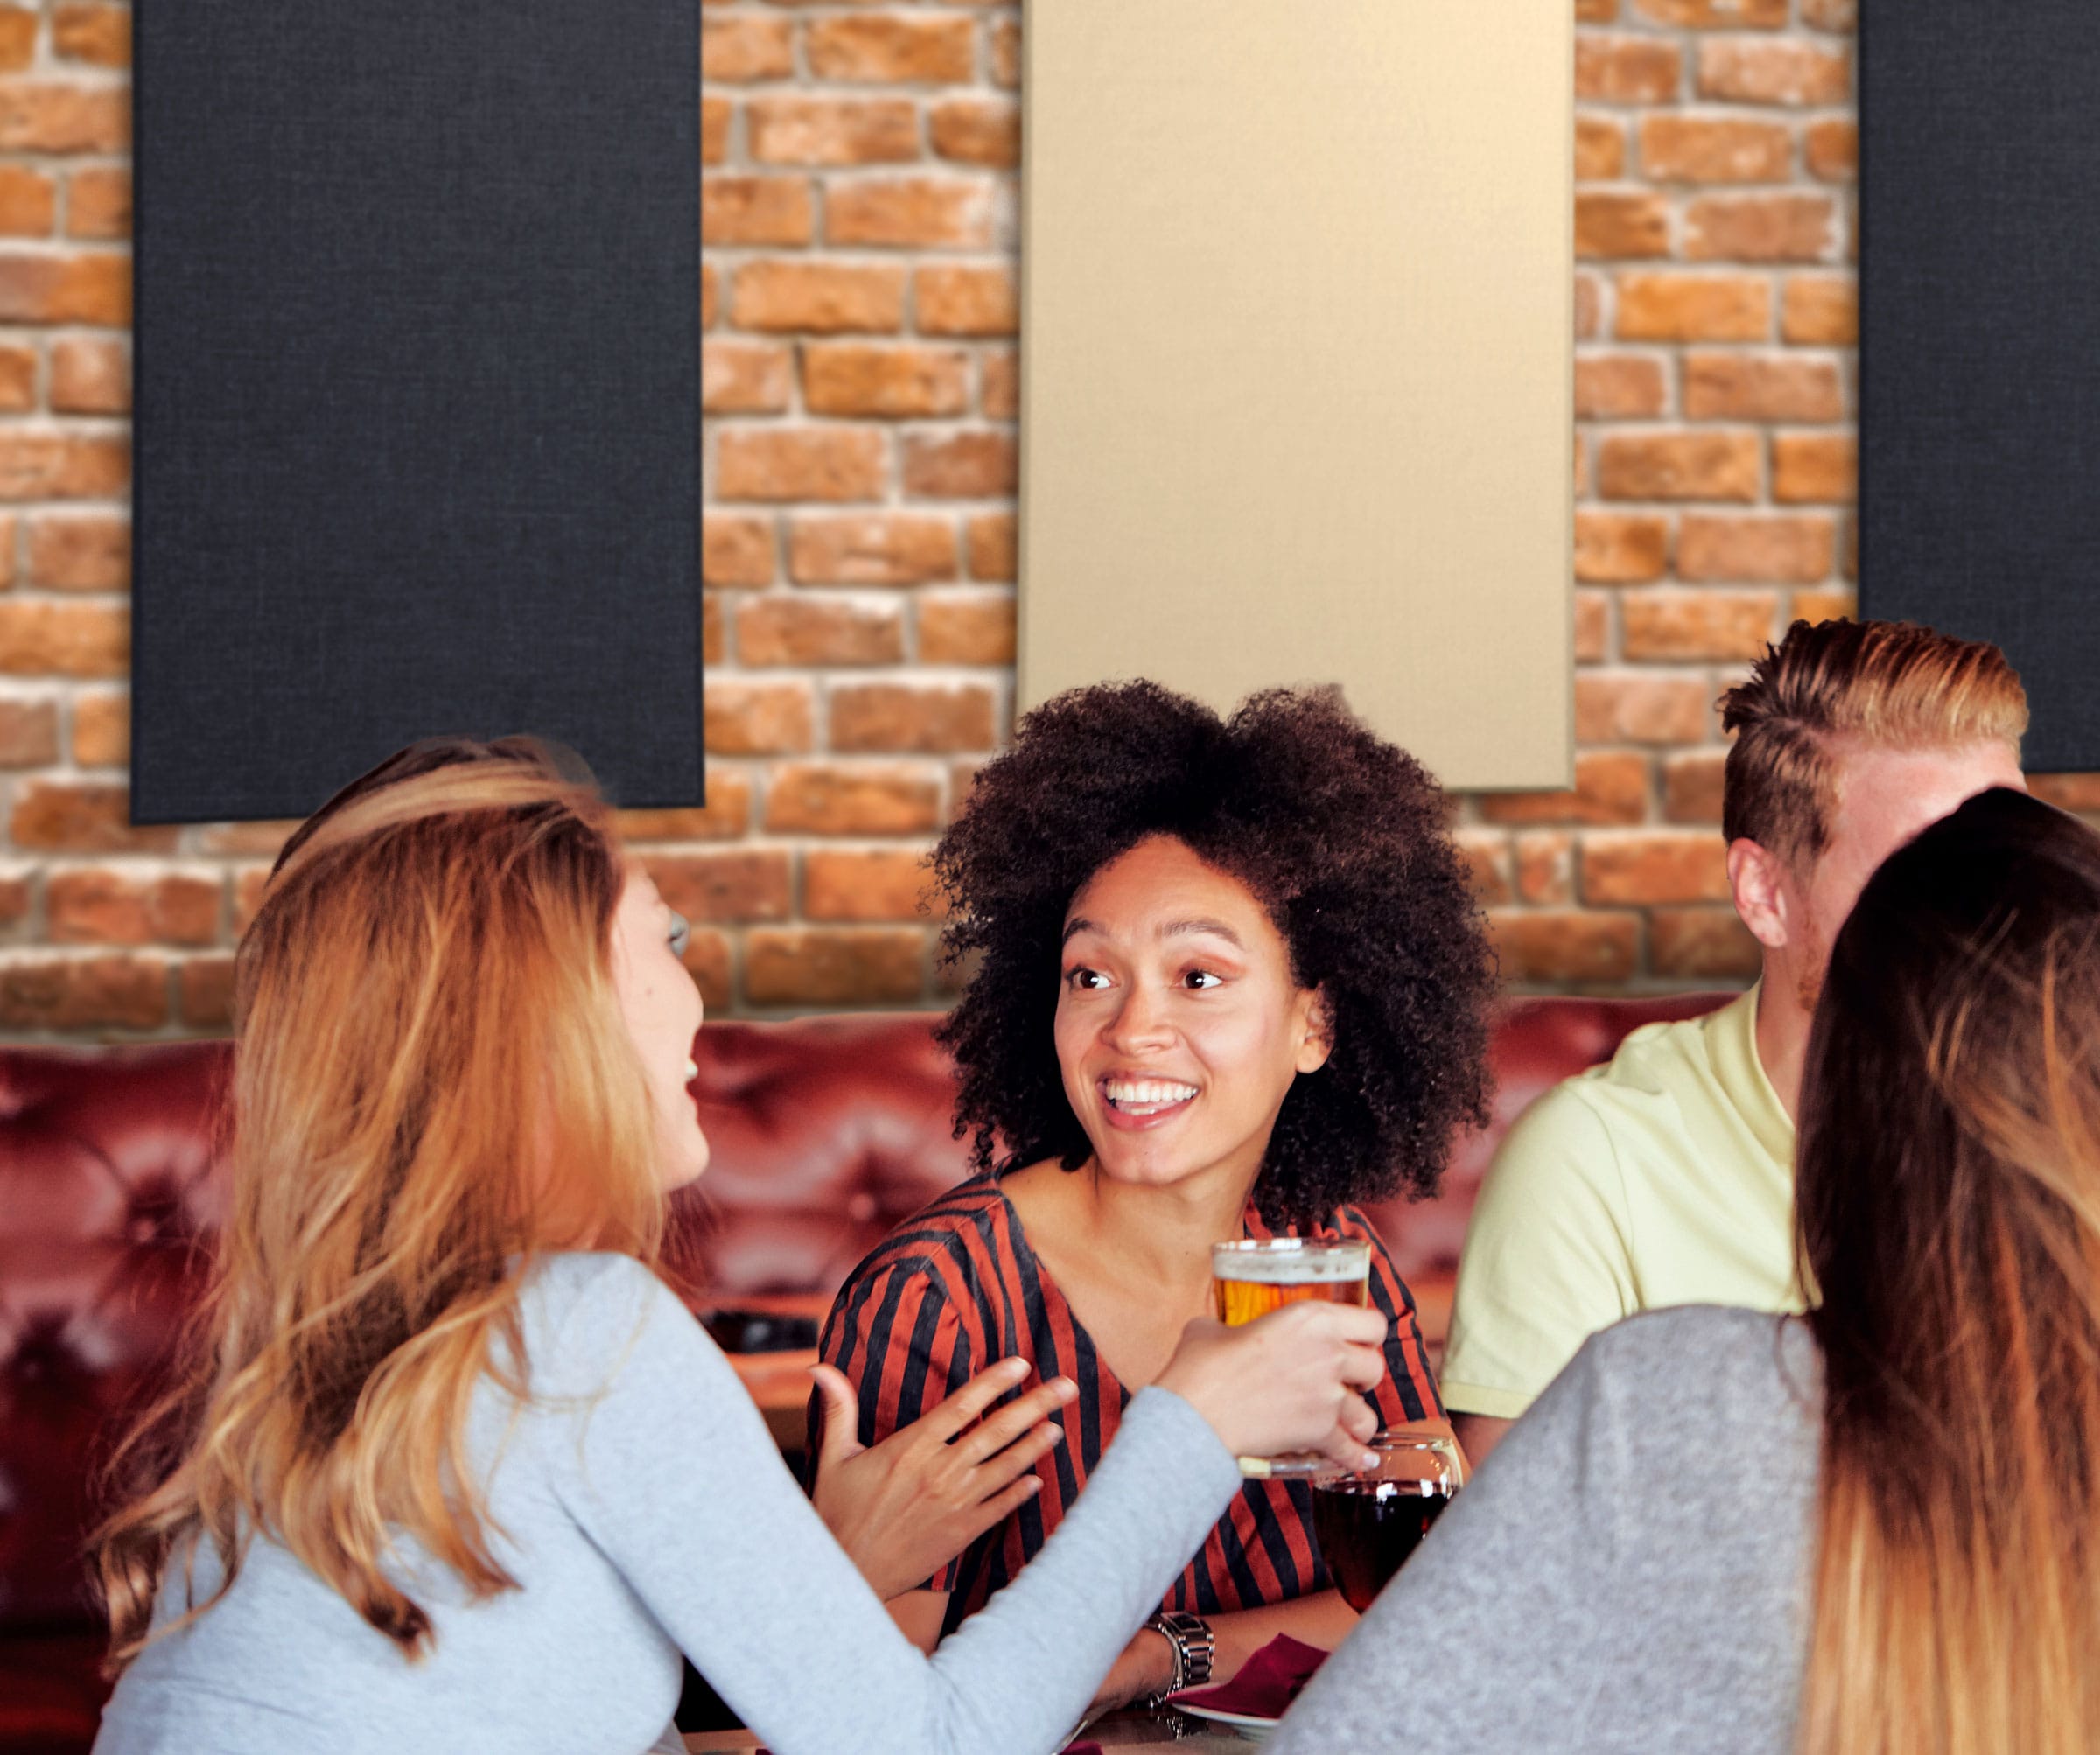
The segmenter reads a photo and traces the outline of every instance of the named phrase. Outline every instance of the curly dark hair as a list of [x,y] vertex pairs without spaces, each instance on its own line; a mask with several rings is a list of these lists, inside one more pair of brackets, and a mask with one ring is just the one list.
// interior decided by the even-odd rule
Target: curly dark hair
[[970,1136],[976,1168],[993,1173],[1054,1156],[1069,1171],[1084,1164],[1092,1149],[1064,1094],[1054,1037],[1064,918],[1073,897],[1098,870],[1151,836],[1167,835],[1249,886],[1286,941],[1297,984],[1322,989],[1334,1035],[1327,1065],[1290,1087],[1254,1194],[1268,1224],[1315,1225],[1343,1203],[1436,1192],[1457,1129],[1485,1122],[1491,1085],[1486,1053],[1496,968],[1462,859],[1446,829],[1446,794],[1419,762],[1365,728],[1334,690],[1271,690],[1251,696],[1228,718],[1156,684],[1142,682],[1078,689],[1054,698],[1022,720],[1014,746],[989,764],[934,855],[934,876],[954,911],[943,935],[944,962],[976,962],[961,1000],[938,1032],[959,1072],[956,1136]]

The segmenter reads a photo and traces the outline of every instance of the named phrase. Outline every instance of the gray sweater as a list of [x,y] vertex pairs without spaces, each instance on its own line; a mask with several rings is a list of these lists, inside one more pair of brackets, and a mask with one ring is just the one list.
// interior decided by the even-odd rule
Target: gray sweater
[[1271,1755],[1385,1749],[1544,1755],[1548,1752],[1701,1752],[1701,1755],[1785,1755],[1792,1750],[1804,1651],[1821,1419],[1821,1360],[1803,1325],[1767,1315],[1696,1306],[1637,1316],[1592,1338],[1506,1438],[1286,1717]]
[[[495,1551],[524,1587],[474,1604],[451,1575],[412,1547],[401,1556],[398,1577],[433,1616],[435,1650],[413,1665],[302,1563],[267,1539],[255,1542],[230,1593],[189,1628],[152,1643],[121,1678],[95,1746],[101,1755],[161,1752],[639,1752],[659,1736],[675,1708],[681,1648],[777,1755],[1051,1750],[1077,1720],[1102,1676],[1242,1485],[1235,1461],[1189,1404],[1158,1388],[1142,1391],[1089,1489],[1026,1573],[928,1658],[906,1640],[796,1487],[732,1367],[671,1294],[642,1265],[623,1256],[580,1255],[553,1259],[529,1283],[522,1302],[535,1399],[522,1416],[491,1380],[479,1390],[470,1433],[504,1538]],[[187,1600],[172,1574],[159,1607],[164,1621]],[[218,1577],[208,1553],[196,1568],[200,1600]]]

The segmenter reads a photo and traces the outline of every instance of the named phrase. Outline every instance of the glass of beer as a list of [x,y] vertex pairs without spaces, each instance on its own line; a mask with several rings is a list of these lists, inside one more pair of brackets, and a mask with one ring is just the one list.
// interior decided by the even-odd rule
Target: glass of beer
[[[1276,1238],[1215,1243],[1212,1249],[1214,1303],[1219,1319],[1229,1326],[1249,1324],[1291,1303],[1314,1299],[1364,1306],[1368,1304],[1369,1244],[1367,1240]],[[1333,1465],[1319,1456],[1303,1455],[1272,1458],[1240,1458],[1242,1473],[1255,1479],[1312,1475]]]
[[1314,1535],[1334,1582],[1350,1606],[1362,1614],[1418,1546],[1464,1479],[1464,1464],[1452,1436],[1438,1427],[1403,1427],[1381,1431],[1368,1447],[1378,1457],[1376,1467],[1353,1473],[1328,1467],[1312,1483]]

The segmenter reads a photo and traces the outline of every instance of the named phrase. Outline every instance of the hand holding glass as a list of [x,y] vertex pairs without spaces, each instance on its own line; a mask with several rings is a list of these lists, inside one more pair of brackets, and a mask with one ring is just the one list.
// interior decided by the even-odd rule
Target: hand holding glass
[[1392,1428],[1380,1432],[1369,1444],[1377,1459],[1375,1467],[1354,1472],[1325,1471],[1313,1481],[1314,1533],[1334,1582],[1351,1607],[1363,1613],[1416,1549],[1465,1479],[1463,1460],[1452,1436],[1438,1428]]
[[[1293,1303],[1313,1300],[1365,1307],[1368,1302],[1369,1244],[1365,1240],[1280,1238],[1218,1242],[1212,1248],[1214,1293],[1218,1318],[1230,1327],[1246,1325]],[[1308,1476],[1333,1465],[1317,1455],[1239,1458],[1242,1473],[1251,1478]]]

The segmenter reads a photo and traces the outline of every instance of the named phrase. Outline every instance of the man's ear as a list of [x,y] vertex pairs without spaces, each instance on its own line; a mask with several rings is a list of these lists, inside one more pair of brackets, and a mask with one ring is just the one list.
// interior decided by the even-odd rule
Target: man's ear
[[1315,988],[1311,993],[1305,1021],[1305,1031],[1296,1059],[1296,1070],[1301,1073],[1311,1073],[1323,1066],[1332,1053],[1334,1044],[1333,1015],[1323,989]]
[[1788,874],[1779,857],[1751,839],[1740,837],[1728,844],[1726,871],[1735,910],[1755,940],[1768,951],[1784,948],[1790,941],[1793,908]]

